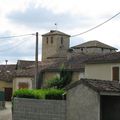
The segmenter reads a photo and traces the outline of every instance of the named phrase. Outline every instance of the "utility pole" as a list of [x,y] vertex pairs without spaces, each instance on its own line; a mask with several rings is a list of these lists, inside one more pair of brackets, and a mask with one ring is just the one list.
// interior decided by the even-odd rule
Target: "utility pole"
[[36,32],[36,41],[35,54],[35,87],[37,90],[38,84],[38,32]]

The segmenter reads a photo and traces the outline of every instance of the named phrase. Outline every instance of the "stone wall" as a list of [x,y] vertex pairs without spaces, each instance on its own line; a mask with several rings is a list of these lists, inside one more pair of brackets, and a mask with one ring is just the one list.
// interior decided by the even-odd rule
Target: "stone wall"
[[88,87],[82,84],[79,85],[73,88],[68,90],[67,95],[67,120],[100,120],[100,98],[99,94]]
[[16,120],[66,120],[66,101],[62,100],[42,100],[32,99],[18,98],[14,98],[13,111],[13,119]]

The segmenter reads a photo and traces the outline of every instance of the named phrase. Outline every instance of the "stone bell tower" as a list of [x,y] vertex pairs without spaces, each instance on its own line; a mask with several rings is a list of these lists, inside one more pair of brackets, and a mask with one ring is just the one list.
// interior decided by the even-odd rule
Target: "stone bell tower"
[[61,57],[66,57],[67,53],[68,48],[69,50],[70,39],[70,35],[68,35],[62,32],[55,30],[51,30],[51,31],[47,33],[42,35],[42,61],[46,60],[46,59],[54,56],[55,58],[55,56],[58,57],[58,56]]

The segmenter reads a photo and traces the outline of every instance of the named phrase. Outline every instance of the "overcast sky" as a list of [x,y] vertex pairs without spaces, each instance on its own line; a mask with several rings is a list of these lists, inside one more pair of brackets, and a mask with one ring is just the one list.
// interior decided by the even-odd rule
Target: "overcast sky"
[[[107,20],[120,11],[120,0],[66,0],[0,0],[0,37],[12,36],[16,35],[29,34],[34,33],[38,31],[40,35],[50,31],[52,29],[56,29],[55,25],[53,24],[57,23],[57,29],[70,35],[78,34],[87,30]],[[16,63],[17,59],[34,60],[35,46],[35,36],[31,35],[31,36],[13,38],[5,39],[0,39],[0,64],[5,63],[4,61],[7,59],[9,64],[10,63]],[[92,31],[77,37],[71,38],[71,46],[72,46],[91,40],[96,40],[100,41],[117,48],[120,50],[120,15],[115,18],[102,26]],[[41,60],[41,36],[39,36],[39,60]]]

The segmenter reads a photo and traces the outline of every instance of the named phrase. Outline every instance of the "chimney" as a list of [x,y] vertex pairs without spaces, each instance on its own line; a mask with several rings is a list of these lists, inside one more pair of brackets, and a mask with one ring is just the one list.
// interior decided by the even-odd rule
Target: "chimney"
[[6,64],[6,69],[7,67],[8,60],[5,60]]
[[7,64],[8,60],[5,60],[7,66]]

